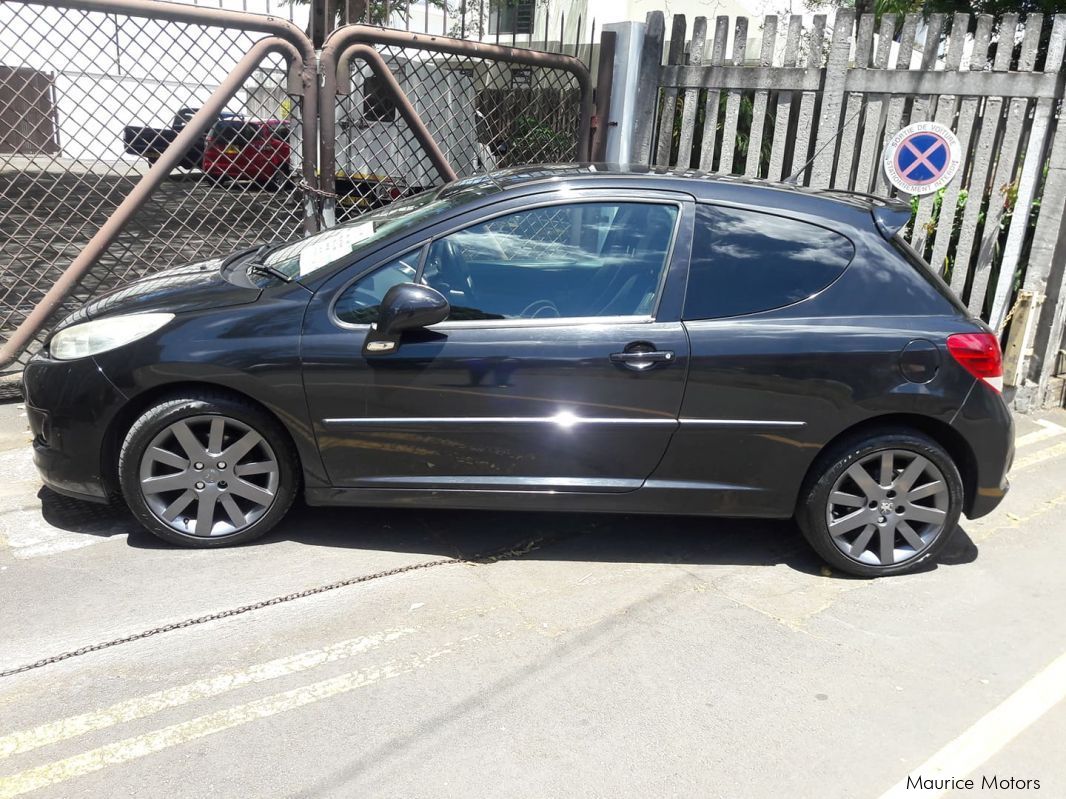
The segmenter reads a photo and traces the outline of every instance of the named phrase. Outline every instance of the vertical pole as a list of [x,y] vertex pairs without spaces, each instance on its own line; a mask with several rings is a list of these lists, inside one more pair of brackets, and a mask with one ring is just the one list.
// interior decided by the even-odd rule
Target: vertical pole
[[633,163],[650,164],[654,134],[654,124],[659,96],[659,85],[665,34],[665,20],[662,11],[651,11],[647,17],[637,71],[637,83],[633,114],[633,126],[631,159]]
[[612,163],[629,163],[632,159],[632,141],[634,130],[634,110],[638,81],[638,71],[643,44],[645,24],[636,22],[608,23],[604,28],[604,36],[611,34],[615,38],[609,102],[605,116],[601,117],[600,124],[604,133],[604,145],[603,160]]
[[322,48],[326,35],[326,12],[327,0],[311,0],[310,30],[312,43],[315,49],[318,50]]
[[600,47],[597,71],[597,81],[595,93],[595,112],[590,159],[595,162],[606,161],[606,141],[611,109],[611,99],[617,35],[614,31],[605,31],[601,35]]

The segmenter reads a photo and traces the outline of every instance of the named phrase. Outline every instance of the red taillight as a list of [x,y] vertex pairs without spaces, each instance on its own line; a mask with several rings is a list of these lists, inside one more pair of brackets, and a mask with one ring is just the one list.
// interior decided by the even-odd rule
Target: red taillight
[[1001,392],[1003,387],[1003,360],[998,338],[993,333],[964,333],[948,336],[947,347],[954,359],[975,377],[985,382],[997,391]]

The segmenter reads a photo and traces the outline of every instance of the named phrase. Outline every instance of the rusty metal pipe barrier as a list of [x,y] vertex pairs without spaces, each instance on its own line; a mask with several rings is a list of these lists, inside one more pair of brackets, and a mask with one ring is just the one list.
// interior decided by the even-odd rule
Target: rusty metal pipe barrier
[[[329,82],[329,74],[334,76],[334,91],[337,87],[336,73],[341,70],[347,71],[351,58],[365,61],[382,81],[413,134],[426,151],[439,175],[446,181],[452,181],[458,177],[426,126],[382,57],[374,47],[363,44],[355,44],[346,48],[335,70],[325,72],[323,79],[324,88]],[[330,160],[334,158],[336,137],[335,128],[336,122],[334,114],[323,114],[320,124],[323,150],[330,149]],[[327,174],[324,168],[320,174]]]
[[[5,367],[15,361],[44,326],[55,309],[61,304],[114,241],[138,209],[179,163],[187,150],[208,131],[227,104],[266,56],[277,52],[290,60],[290,75],[295,69],[302,73],[303,60],[300,51],[289,40],[270,35],[254,45],[196,113],[95,234],[0,349],[0,367]],[[314,150],[315,142],[313,109],[305,106],[303,125],[304,180],[311,186],[314,179]],[[316,220],[313,205],[309,200],[305,205],[305,228]],[[313,89],[306,94],[313,98],[315,93]]]
[[415,48],[427,51],[564,71],[573,75],[578,83],[581,97],[577,152],[579,161],[588,159],[592,100],[591,76],[583,62],[573,56],[551,53],[356,24],[335,29],[326,40],[320,54],[322,78],[319,107],[323,110],[320,121],[319,188],[327,201],[324,205],[325,225],[334,224],[334,209],[331,201],[336,195],[336,120],[333,107],[337,94],[348,91],[350,61],[354,57],[366,60],[377,75],[383,79],[397,108],[411,127],[413,134],[426,151],[439,175],[447,181],[455,180],[456,174],[383,60],[372,46],[376,45]]
[[13,0],[25,4],[130,16],[265,32],[271,35],[255,43],[130,192],[0,349],[0,369],[12,364],[45,326],[54,310],[62,303],[115,240],[139,208],[179,163],[184,154],[213,124],[226,105],[265,57],[273,53],[281,54],[289,63],[289,94],[303,94],[302,127],[302,154],[305,191],[304,228],[309,233],[317,229],[315,203],[309,190],[314,187],[317,137],[317,88],[315,78],[315,55],[311,43],[297,25],[280,18],[150,0],[63,0],[57,3],[38,0]]

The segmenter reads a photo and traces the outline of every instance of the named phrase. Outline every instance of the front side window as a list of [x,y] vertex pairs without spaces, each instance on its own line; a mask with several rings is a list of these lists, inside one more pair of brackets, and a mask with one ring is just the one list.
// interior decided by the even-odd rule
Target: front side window
[[625,202],[591,202],[541,207],[500,216],[436,240],[430,248],[421,280],[442,293],[452,306],[451,320],[483,320],[618,316],[643,316],[652,314],[665,269],[678,216],[677,205]]
[[742,315],[784,307],[808,298],[825,288],[841,275],[854,256],[854,248],[849,239],[825,228],[772,214],[700,204],[697,211],[684,315],[685,320],[709,319]]
[[388,290],[396,284],[415,281],[420,249],[404,255],[378,268],[349,285],[339,296],[334,307],[334,312],[338,320],[350,324],[370,324],[377,321],[381,302]]

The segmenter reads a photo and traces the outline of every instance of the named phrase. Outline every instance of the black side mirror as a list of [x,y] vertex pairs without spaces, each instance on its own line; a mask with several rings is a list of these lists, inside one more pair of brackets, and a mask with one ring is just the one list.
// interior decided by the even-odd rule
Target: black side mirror
[[397,350],[402,331],[425,327],[445,320],[450,312],[449,303],[443,295],[431,287],[413,283],[402,283],[391,287],[383,298],[380,308],[378,321],[371,326],[363,346],[363,355],[386,354]]

